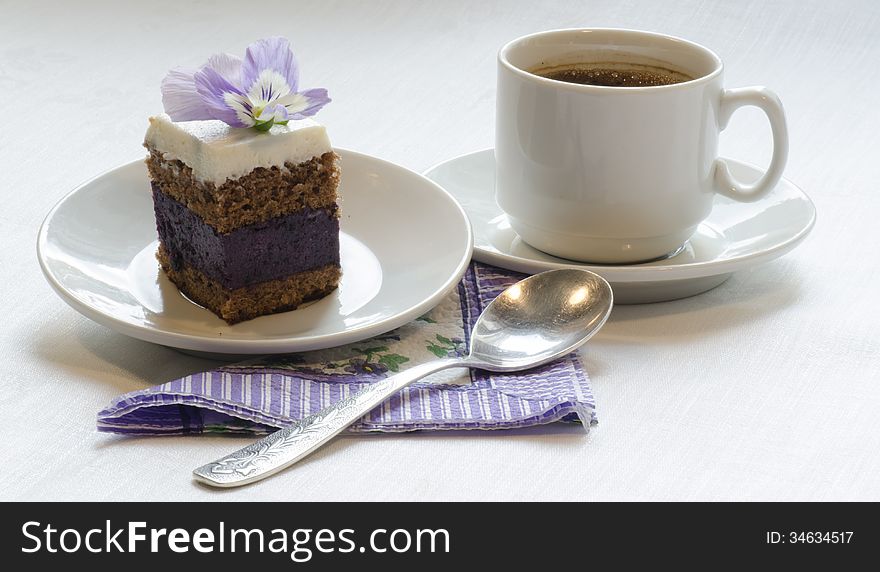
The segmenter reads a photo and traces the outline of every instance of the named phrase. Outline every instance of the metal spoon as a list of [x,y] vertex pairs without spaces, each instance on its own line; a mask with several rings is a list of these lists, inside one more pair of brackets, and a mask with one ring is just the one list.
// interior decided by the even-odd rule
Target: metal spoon
[[428,375],[448,368],[465,367],[504,372],[523,370],[550,362],[577,349],[599,330],[609,316],[613,303],[612,289],[603,278],[589,271],[572,269],[559,269],[531,276],[507,288],[483,311],[472,332],[469,353],[466,357],[441,359],[422,364],[374,383],[345,399],[218,460],[198,468],[193,473],[196,480],[215,487],[236,487],[263,479],[292,465],[329,441],[336,435],[380,404],[410,384]]

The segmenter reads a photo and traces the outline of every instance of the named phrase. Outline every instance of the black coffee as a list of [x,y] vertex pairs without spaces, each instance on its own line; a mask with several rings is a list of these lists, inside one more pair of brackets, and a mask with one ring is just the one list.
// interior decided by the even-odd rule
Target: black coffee
[[535,69],[532,73],[554,80],[577,84],[614,87],[640,87],[670,85],[690,81],[695,79],[684,73],[664,68],[644,65],[608,64],[598,63],[596,64],[578,64]]

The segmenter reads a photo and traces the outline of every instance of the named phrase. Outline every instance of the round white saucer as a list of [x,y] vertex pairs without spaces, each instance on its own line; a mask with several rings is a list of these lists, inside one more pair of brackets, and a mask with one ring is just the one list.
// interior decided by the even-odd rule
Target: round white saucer
[[395,164],[355,152],[336,149],[341,158],[341,261],[343,276],[339,288],[327,297],[293,311],[267,316],[230,326],[210,312],[186,299],[164,275],[155,258],[157,239],[149,181],[143,160],[134,161],[103,174],[77,188],[54,207],[42,225],[38,240],[38,256],[42,269],[52,287],[71,307],[97,322],[129,336],[185,350],[223,354],[256,354],[292,352],[330,347],[361,340],[399,327],[428,311],[455,287],[471,259],[473,239],[470,223],[461,207],[446,191],[423,176]]
[[[529,274],[564,267],[584,268],[599,274],[612,284],[616,303],[641,303],[671,300],[702,293],[723,283],[733,272],[774,259],[790,251],[806,237],[816,221],[815,207],[805,193],[785,178],[766,196],[752,203],[742,203],[720,196],[715,197],[713,211],[681,251],[673,257],[643,264],[621,265],[601,265],[576,262],[551,256],[524,243],[511,228],[505,216],[494,200],[495,170],[493,149],[489,149],[460,156],[432,167],[425,175],[445,188],[462,204],[474,227],[474,260]],[[756,167],[728,159],[732,174],[742,181],[756,181],[762,172]]]

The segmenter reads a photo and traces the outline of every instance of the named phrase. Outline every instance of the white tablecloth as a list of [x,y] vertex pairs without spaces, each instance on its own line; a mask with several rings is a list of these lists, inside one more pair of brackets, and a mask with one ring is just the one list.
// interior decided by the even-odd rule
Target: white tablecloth
[[[0,194],[0,301],[0,418],[2,422],[0,499],[237,499],[320,500],[457,499],[869,499],[880,500],[880,252],[878,234],[880,215],[880,111],[880,5],[876,2],[549,1],[539,2],[312,2],[266,1],[245,10],[239,2],[186,4],[176,1],[143,2],[0,2]],[[443,159],[493,145],[496,49],[509,39],[537,30],[580,26],[615,26],[661,31],[701,42],[723,56],[728,86],[764,84],[779,92],[789,116],[791,151],[786,176],[807,191],[818,207],[819,221],[808,241],[784,258],[737,275],[713,292],[677,302],[619,308],[585,352],[598,403],[599,425],[585,438],[580,430],[558,429],[488,434],[349,437],[340,439],[287,474],[241,490],[217,492],[191,483],[191,468],[245,443],[237,439],[210,437],[130,439],[95,433],[95,413],[115,396],[214,364],[114,333],[80,316],[54,295],[38,270],[34,247],[38,226],[55,201],[85,179],[144,154],[141,144],[147,116],[162,110],[158,83],[171,65],[197,65],[217,50],[240,53],[251,40],[274,34],[289,36],[300,59],[304,86],[327,86],[334,100],[320,115],[336,145],[380,156],[420,171]],[[761,165],[770,154],[769,126],[758,110],[739,111],[722,138],[722,154]]]

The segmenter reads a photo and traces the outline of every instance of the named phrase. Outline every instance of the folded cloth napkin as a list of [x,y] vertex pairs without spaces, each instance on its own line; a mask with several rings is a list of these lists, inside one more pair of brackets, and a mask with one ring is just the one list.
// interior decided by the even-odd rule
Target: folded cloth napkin
[[[265,433],[316,412],[372,382],[428,360],[466,354],[471,330],[484,307],[508,286],[524,276],[478,263],[472,263],[455,291],[424,316],[387,334],[339,348],[253,360],[183,377],[155,387],[123,395],[98,414],[98,431],[128,434],[165,435],[204,433]],[[572,354],[549,364],[526,372],[499,374],[478,370],[456,369],[438,373],[405,389],[351,426],[350,432],[399,432],[417,430],[491,429],[519,428],[561,421],[580,421],[586,429],[596,421],[594,399],[587,374],[577,354]]]

